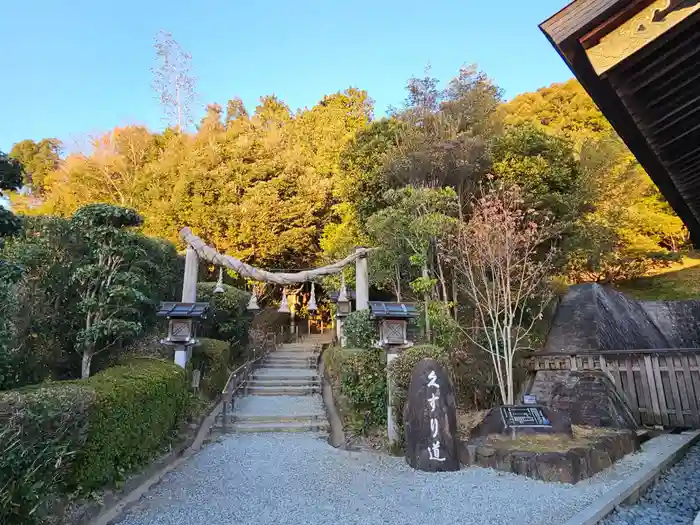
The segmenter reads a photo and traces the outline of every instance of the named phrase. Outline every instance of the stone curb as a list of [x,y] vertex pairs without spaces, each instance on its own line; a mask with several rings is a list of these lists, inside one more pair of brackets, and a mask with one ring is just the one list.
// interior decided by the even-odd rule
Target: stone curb
[[656,458],[654,462],[645,468],[635,473],[603,495],[591,504],[566,521],[563,525],[595,525],[615,510],[617,506],[627,503],[634,503],[655,483],[663,472],[682,459],[688,449],[700,440],[700,431],[683,432],[681,436],[685,438],[671,450],[660,457]]
[[176,457],[171,458],[164,467],[160,468],[141,483],[134,489],[123,495],[115,505],[106,509],[88,523],[91,525],[110,525],[115,520],[120,517],[122,513],[135,503],[147,492],[155,485],[161,481],[166,475],[178,467],[201,449],[209,434],[211,427],[214,425],[216,416],[222,411],[223,401],[220,401],[203,421],[192,443],[179,455],[175,454]]
[[325,406],[327,414],[327,418],[330,426],[330,430],[329,443],[335,448],[345,449],[346,445],[346,441],[341,418],[338,413],[336,408],[331,386],[326,378],[325,372],[324,353],[326,348],[323,348],[318,358],[318,374],[321,380],[321,390],[323,402]]

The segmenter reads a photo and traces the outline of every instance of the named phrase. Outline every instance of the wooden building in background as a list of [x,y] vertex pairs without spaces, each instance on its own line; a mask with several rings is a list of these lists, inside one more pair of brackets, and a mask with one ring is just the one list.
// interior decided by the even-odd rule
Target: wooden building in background
[[540,25],[541,29],[653,180],[689,230],[694,244],[700,247],[700,0],[576,0]]

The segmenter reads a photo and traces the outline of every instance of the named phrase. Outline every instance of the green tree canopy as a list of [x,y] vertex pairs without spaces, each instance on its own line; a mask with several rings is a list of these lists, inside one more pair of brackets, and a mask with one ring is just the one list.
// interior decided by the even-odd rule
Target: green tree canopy
[[25,177],[25,182],[31,185],[33,192],[41,194],[44,190],[44,183],[48,175],[59,167],[60,161],[61,142],[57,139],[49,138],[37,142],[27,139],[15,144],[10,152],[9,157],[15,160],[21,164]]

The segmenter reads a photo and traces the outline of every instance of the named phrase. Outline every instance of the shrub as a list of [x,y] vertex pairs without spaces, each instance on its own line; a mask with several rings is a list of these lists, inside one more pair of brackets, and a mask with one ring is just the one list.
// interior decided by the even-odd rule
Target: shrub
[[207,394],[208,397],[212,399],[218,396],[226,384],[229,374],[230,352],[230,342],[213,339],[201,338],[199,345],[193,348],[191,364],[193,368],[201,370],[200,389]]
[[324,372],[327,376],[335,381],[339,384],[342,367],[343,363],[349,354],[347,350],[339,346],[331,346],[323,351]]
[[[75,347],[79,332],[85,328],[85,312],[79,309],[87,304],[79,296],[81,288],[75,285],[75,277],[80,273],[88,272],[105,248],[88,233],[95,228],[89,213],[100,215],[106,209],[93,207],[75,214],[75,220],[53,217],[23,217],[23,231],[14,238],[7,241],[0,251],[0,258],[21,270],[17,279],[10,279],[4,271],[0,271],[0,281],[14,284],[14,302],[12,310],[0,313],[12,326],[12,340],[7,344],[17,349],[12,357],[15,363],[12,382],[6,381],[4,387],[11,388],[39,382],[45,379],[70,379],[80,377],[81,368],[80,357]],[[119,294],[118,304],[128,315],[122,317],[140,322],[145,332],[156,323],[155,305],[158,301],[172,299],[180,286],[182,275],[182,258],[178,256],[173,245],[164,241],[148,238],[137,232],[125,231],[120,232],[121,246],[128,246],[130,250],[117,251],[123,259],[124,276],[129,275],[130,282],[121,282],[112,291]],[[134,339],[119,337],[101,337],[94,351],[110,350],[99,354],[98,366],[109,362],[112,356]],[[131,214],[128,210],[117,209],[114,217]],[[11,305],[9,301],[2,300],[3,305]]]
[[371,428],[386,423],[387,409],[387,396],[386,367],[382,359],[383,349],[363,349],[352,352],[348,351],[340,366],[341,370],[340,375],[341,393],[350,402],[352,414],[350,423],[353,431],[358,432],[365,432]]
[[438,347],[433,345],[418,345],[403,351],[397,358],[393,360],[389,366],[389,373],[390,379],[394,388],[393,393],[392,402],[395,412],[396,421],[399,432],[400,441],[403,441],[403,411],[412,373],[414,368],[422,359],[427,358],[434,359],[444,367],[447,373],[451,375],[452,369],[449,354],[445,351]]
[[[451,354],[451,360],[454,383],[458,406],[466,410],[484,410],[500,403],[500,391],[490,356],[482,349],[468,346],[464,346]],[[516,364],[515,372],[520,371]]]
[[[450,350],[457,344],[459,337],[459,326],[452,316],[449,307],[444,302],[438,301],[431,301],[428,305],[428,317],[430,322],[431,334],[431,343],[443,349]],[[417,322],[421,329],[421,333],[425,333],[425,306],[423,302],[419,306],[420,315],[417,318]]]
[[351,313],[346,317],[343,324],[343,328],[348,347],[368,349],[372,349],[379,338],[375,321],[371,317],[370,310],[359,310]]
[[34,523],[45,506],[58,494],[64,491],[76,458],[76,454],[84,444],[87,437],[88,411],[95,397],[92,389],[76,384],[48,384],[50,385],[0,393],[0,518],[0,523],[9,525]]
[[95,400],[90,410],[88,433],[85,445],[80,451],[72,481],[75,488],[82,492],[93,490],[122,478],[127,472],[151,459],[171,437],[187,411],[189,397],[184,370],[171,363],[154,359],[143,358],[106,370],[82,382],[95,392]]
[[223,284],[224,293],[213,293],[217,283],[205,282],[197,284],[197,297],[199,301],[208,301],[210,305],[210,313],[207,319],[202,324],[202,334],[213,339],[229,341],[236,352],[232,352],[231,359],[239,357],[241,350],[248,344],[248,335],[252,319],[246,308],[250,294],[231,286]]

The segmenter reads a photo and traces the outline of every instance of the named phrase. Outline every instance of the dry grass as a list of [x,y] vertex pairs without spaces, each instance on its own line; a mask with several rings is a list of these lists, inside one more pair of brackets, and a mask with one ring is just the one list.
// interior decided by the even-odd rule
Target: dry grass
[[573,438],[560,435],[543,434],[525,435],[512,439],[507,436],[501,435],[494,435],[487,438],[487,444],[499,448],[504,448],[532,452],[565,452],[573,448],[580,447],[586,447],[597,440],[604,435],[608,435],[614,432],[609,429],[597,428],[578,426],[572,426]]
[[692,251],[684,254],[682,261],[664,268],[658,269],[652,272],[647,276],[632,280],[615,283],[615,288],[637,299],[644,300],[672,300],[693,299],[700,295],[700,252]]
[[[522,435],[514,439],[504,435],[493,435],[486,438],[486,443],[494,447],[533,452],[565,452],[573,448],[586,446],[596,441],[602,436],[612,434],[614,430],[599,428],[579,426],[572,426],[573,434],[572,438],[560,435],[544,434]],[[458,436],[463,441],[468,439],[472,430],[482,421],[489,411],[484,410],[480,411],[458,411],[457,417],[458,421]]]
[[464,441],[470,436],[471,430],[483,421],[484,417],[488,414],[489,410],[471,411],[457,410],[458,437]]

